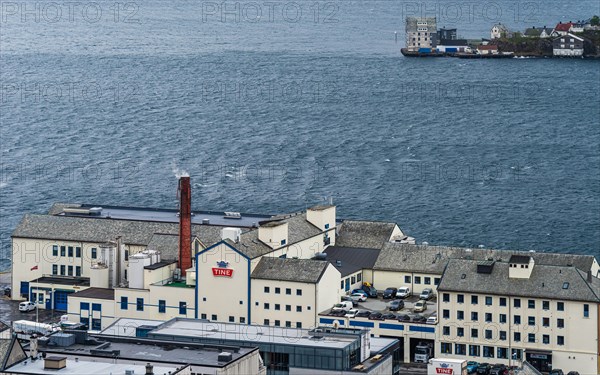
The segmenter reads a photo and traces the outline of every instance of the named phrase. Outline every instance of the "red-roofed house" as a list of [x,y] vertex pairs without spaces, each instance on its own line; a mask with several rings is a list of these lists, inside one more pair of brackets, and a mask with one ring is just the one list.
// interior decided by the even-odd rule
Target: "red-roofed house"
[[570,32],[571,28],[574,24],[571,22],[565,23],[559,22],[555,27],[552,33],[552,36],[563,36]]
[[478,53],[483,55],[488,54],[497,54],[498,52],[498,48],[496,45],[492,45],[488,44],[489,45],[479,45],[477,48]]

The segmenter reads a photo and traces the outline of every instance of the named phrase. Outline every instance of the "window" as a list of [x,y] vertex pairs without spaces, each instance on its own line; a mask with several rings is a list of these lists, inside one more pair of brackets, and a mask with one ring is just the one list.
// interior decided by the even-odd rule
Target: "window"
[[125,262],[126,261],[128,261],[129,255],[129,250],[125,250],[124,253]]
[[549,325],[549,318],[545,317],[544,316],[542,323],[544,327],[549,327],[550,323]]
[[466,353],[466,345],[464,344],[455,344],[455,354],[458,355],[465,355]]
[[431,278],[429,277],[424,277],[424,284],[426,285],[430,285],[431,283]]
[[264,289],[264,293],[270,293],[270,288],[269,286],[265,286]]
[[127,310],[128,308],[128,297],[124,296],[121,296],[120,301],[120,306],[121,310]]
[[584,318],[589,318],[589,304],[584,304],[583,307],[583,314]]
[[302,312],[302,306],[298,306],[300,305],[296,306],[296,312]]
[[92,311],[101,311],[101,304],[97,303],[93,303],[92,306]]
[[474,328],[472,328],[471,331],[471,337],[474,338],[478,338],[478,329]]
[[266,310],[270,309],[270,304],[268,303],[264,303],[264,309]]
[[281,289],[278,287],[276,287],[275,290],[275,294],[280,294],[281,293]]
[[560,318],[558,318],[557,321],[557,327],[560,328],[564,328],[564,319]]
[[441,278],[434,278],[434,285],[439,285],[440,279]]
[[515,325],[520,325],[521,323],[521,317],[520,315],[516,315],[513,317],[513,321]]
[[230,321],[228,322],[235,322],[235,317],[233,316],[229,316],[228,320]]
[[61,246],[60,249],[60,254],[62,257],[66,256],[66,246]]
[[471,304],[476,304],[474,305],[478,304],[478,296],[474,295],[472,296],[471,297]]
[[457,336],[460,337],[464,337],[464,328],[462,327],[457,327]]
[[164,300],[159,300],[158,303],[158,312],[161,313],[165,313],[166,311],[166,301]]
[[542,339],[543,344],[548,344],[550,343],[550,339],[549,335],[545,334],[543,336],[543,341]]
[[297,296],[301,296],[302,294],[302,289],[296,289],[296,294]]
[[462,311],[458,310],[457,313],[457,319],[460,320],[464,320],[464,311]]
[[513,303],[513,307],[518,308],[522,307],[521,306],[521,300],[519,299],[514,299]]
[[286,244],[286,240],[284,239],[282,239],[280,243],[281,243],[282,246]]
[[490,358],[494,358],[494,347],[487,346],[483,346],[483,357]]
[[66,270],[66,266],[64,265],[60,265],[60,274],[64,276],[66,271],[64,270]]
[[533,326],[535,325],[535,317],[531,316],[529,316],[528,319],[528,325]]
[[464,303],[464,295],[462,294],[458,294],[457,297],[457,302],[460,303]]
[[291,321],[286,321],[285,325],[286,326],[284,327],[291,328],[292,324],[291,326]]
[[206,313],[202,313],[201,315],[201,319],[205,319],[206,321],[207,317],[207,314]]
[[443,329],[443,335],[448,336],[450,335],[450,327],[448,326],[444,326]]
[[531,309],[535,309],[535,300],[530,300],[532,299],[528,300],[528,308]]
[[499,300],[499,305],[503,307],[507,306],[507,299],[505,297],[501,297]]
[[480,355],[480,346],[478,345],[469,345],[469,355],[475,357],[479,357]]
[[534,343],[536,342],[535,338],[535,334],[533,333],[529,333],[528,336],[528,342],[530,343]]
[[513,341],[518,342],[522,341],[521,340],[521,333],[519,332],[514,332],[513,339]]
[[452,354],[452,344],[450,343],[441,343],[441,353],[446,354]]
[[503,348],[499,347],[497,349],[497,358],[502,359],[507,359],[508,357],[508,352],[507,348]]
[[352,276],[351,279],[351,284],[355,284],[356,283],[356,279],[355,276]]
[[58,265],[54,264],[52,267],[52,273],[53,275],[57,275],[58,273]]
[[240,317],[239,320],[241,324],[245,324],[245,317]]
[[485,322],[492,322],[492,314],[490,313],[485,313]]
[[95,248],[91,248],[91,257],[92,259],[96,259],[97,257],[97,249]]
[[414,279],[414,283],[417,284],[421,284],[421,277],[419,276],[415,276]]
[[87,302],[80,302],[80,310],[89,310],[89,303]]
[[68,246],[68,255],[69,257],[73,257],[73,248],[72,246]]
[[286,288],[286,295],[291,295],[292,294],[291,289],[292,288]]
[[564,346],[564,336],[557,336],[557,344],[562,346],[563,344]]
[[285,310],[287,311],[291,311],[291,305],[286,305]]
[[239,302],[240,305],[243,305],[243,301],[241,299]]
[[296,324],[296,328],[302,328],[302,323],[301,322],[297,322]]
[[267,325],[266,326],[270,325],[270,323],[269,319],[264,319],[263,324],[263,325]]
[[411,276],[406,276],[404,277],[405,283],[410,284],[411,282]]
[[471,320],[474,321],[478,321],[478,312],[471,312]]
[[442,312],[442,314],[443,318],[448,319],[450,318],[450,310],[446,309],[445,308]]
[[557,302],[557,311],[564,311],[564,302]]
[[275,320],[274,325],[278,327],[281,325],[280,322],[280,320]]
[[81,268],[80,266],[76,266],[75,269],[75,276],[81,276]]
[[143,311],[144,309],[144,302],[143,298],[137,298],[136,303],[136,307],[137,311]]
[[213,321],[217,321],[217,316],[216,314],[212,314],[211,316],[211,320]]
[[443,302],[450,302],[450,297],[449,293],[444,293],[443,292],[442,297]]
[[344,289],[344,282],[342,279],[341,284],[341,288],[339,289]]
[[499,339],[505,341],[507,338],[507,332],[505,331],[499,331]]
[[499,317],[499,322],[502,323],[506,323],[507,321],[507,315],[505,314],[500,314]]
[[542,306],[543,310],[549,310],[550,306],[549,308],[550,302],[548,301],[542,301]]
[[55,257],[59,256],[58,255],[58,245],[53,245],[52,250],[52,255]]
[[485,299],[485,303],[487,306],[491,306],[492,304],[492,297],[490,296],[486,296]]
[[357,278],[357,282],[361,282],[362,280],[362,274],[359,274],[355,277]]
[[186,315],[187,313],[187,306],[186,302],[179,302],[179,314],[182,315]]
[[75,257],[80,258],[81,258],[81,247],[75,247]]
[[73,266],[68,266],[68,276],[73,276]]
[[491,340],[492,338],[492,330],[485,330],[485,339],[487,340]]
[[280,304],[275,304],[275,310],[280,310]]

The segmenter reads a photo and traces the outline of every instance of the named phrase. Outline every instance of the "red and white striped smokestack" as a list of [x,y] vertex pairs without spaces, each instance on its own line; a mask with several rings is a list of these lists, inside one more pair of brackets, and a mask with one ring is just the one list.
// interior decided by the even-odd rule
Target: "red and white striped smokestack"
[[179,260],[178,265],[181,270],[182,277],[185,276],[186,270],[192,267],[191,238],[191,193],[190,176],[184,176],[179,178],[179,191],[178,191],[180,200],[179,211],[180,226],[179,227]]

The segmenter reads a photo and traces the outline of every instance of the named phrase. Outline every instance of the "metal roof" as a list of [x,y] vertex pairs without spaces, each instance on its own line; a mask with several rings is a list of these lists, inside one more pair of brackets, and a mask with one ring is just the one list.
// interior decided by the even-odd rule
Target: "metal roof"
[[386,222],[365,221],[349,220],[344,220],[339,227],[336,237],[336,245],[342,247],[366,248],[381,249],[384,243],[390,240],[392,233],[396,226],[396,223]]
[[[342,277],[346,276],[364,269],[371,269],[374,265],[379,255],[380,249],[352,248],[337,246],[328,246],[324,251],[327,255],[326,260],[332,264],[341,273]],[[337,261],[341,262],[340,266],[337,265]]]
[[80,291],[70,295],[69,298],[86,298],[99,299],[114,300],[114,296],[115,294],[114,289],[92,287],[87,289]]
[[330,263],[324,261],[308,259],[276,258],[266,256],[261,258],[259,262],[253,271],[251,277],[254,279],[265,279],[283,281],[288,281],[308,283],[317,283]]

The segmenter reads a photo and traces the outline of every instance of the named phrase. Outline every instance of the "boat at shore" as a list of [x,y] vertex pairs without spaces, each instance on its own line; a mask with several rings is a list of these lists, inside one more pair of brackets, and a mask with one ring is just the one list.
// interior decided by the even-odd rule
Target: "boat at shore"
[[477,59],[489,59],[508,58],[512,58],[514,57],[514,53],[510,52],[503,52],[505,53],[491,54],[486,54],[464,53],[457,53],[452,56],[460,58]]
[[410,51],[406,48],[401,48],[401,52],[404,56],[409,57],[445,57],[449,56],[447,53],[427,50],[428,51]]

